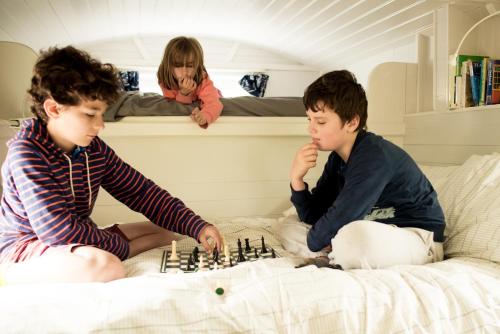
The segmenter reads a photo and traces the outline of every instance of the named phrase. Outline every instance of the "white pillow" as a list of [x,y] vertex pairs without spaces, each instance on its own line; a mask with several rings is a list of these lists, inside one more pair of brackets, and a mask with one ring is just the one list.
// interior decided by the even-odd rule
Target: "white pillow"
[[490,155],[480,156],[471,156],[464,164],[453,171],[444,183],[440,184],[437,189],[439,201],[445,213],[446,221],[444,251],[445,257],[467,256],[500,262],[500,155],[496,153]]

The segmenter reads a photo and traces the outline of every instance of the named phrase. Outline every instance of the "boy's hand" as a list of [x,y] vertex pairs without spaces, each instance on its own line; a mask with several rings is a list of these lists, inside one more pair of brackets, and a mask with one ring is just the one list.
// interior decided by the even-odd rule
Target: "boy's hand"
[[209,238],[213,239],[214,243],[215,241],[215,246],[219,252],[222,250],[222,238],[218,230],[215,226],[211,225],[208,225],[204,227],[200,233],[199,238],[200,242],[207,252],[211,254],[213,249],[208,241]]
[[197,107],[195,108],[194,108],[191,114],[192,119],[199,125],[202,126],[206,124],[207,124],[207,120],[204,115],[198,107]]
[[182,95],[187,96],[189,95],[196,89],[197,85],[195,81],[191,78],[189,77],[185,77],[181,79],[180,79],[178,83],[179,83],[179,90]]
[[305,189],[305,186],[303,180],[304,176],[307,174],[308,170],[316,166],[316,162],[318,154],[318,148],[316,144],[309,143],[304,146],[300,149],[297,152],[292,165],[290,173],[291,183],[294,190],[299,191]]

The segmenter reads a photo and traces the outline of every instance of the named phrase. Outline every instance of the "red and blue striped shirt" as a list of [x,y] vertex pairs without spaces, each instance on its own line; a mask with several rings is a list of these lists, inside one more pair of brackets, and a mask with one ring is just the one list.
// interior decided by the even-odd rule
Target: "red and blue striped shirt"
[[180,201],[119,158],[112,149],[97,137],[86,147],[72,156],[66,155],[50,138],[45,125],[35,119],[24,121],[20,131],[8,142],[9,150],[2,168],[3,190],[1,205],[4,222],[0,223],[0,258],[19,244],[38,239],[50,246],[73,244],[91,245],[110,252],[123,260],[127,258],[129,253],[129,246],[127,241],[117,234],[99,228],[90,217],[99,190],[101,186],[115,198],[133,210],[141,213],[154,223],[166,229],[198,239],[200,231],[208,224]]

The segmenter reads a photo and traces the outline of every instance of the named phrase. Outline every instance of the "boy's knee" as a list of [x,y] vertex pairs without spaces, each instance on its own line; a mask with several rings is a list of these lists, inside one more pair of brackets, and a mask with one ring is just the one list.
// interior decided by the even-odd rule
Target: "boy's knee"
[[83,272],[85,276],[83,280],[98,282],[106,282],[126,277],[125,276],[125,269],[120,259],[111,253],[96,248],[97,251],[92,251],[84,257],[85,259]]
[[369,221],[354,221],[341,228],[335,237],[331,240],[332,252],[328,255],[336,264],[340,264],[345,269],[362,268],[366,259],[373,250],[378,248],[376,240],[374,240],[374,234],[371,228],[373,224],[380,224]]

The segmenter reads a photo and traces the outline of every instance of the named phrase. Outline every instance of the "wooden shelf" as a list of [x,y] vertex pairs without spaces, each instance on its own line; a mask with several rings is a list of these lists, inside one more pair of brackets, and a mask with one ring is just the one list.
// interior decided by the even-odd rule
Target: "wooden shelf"
[[490,111],[500,112],[500,104],[495,104],[497,105],[487,105],[472,107],[462,108],[458,108],[443,110],[433,111],[429,111],[416,113],[406,114],[405,117],[415,117],[427,115],[449,114],[464,113],[475,112],[473,113],[482,112],[492,112]]

